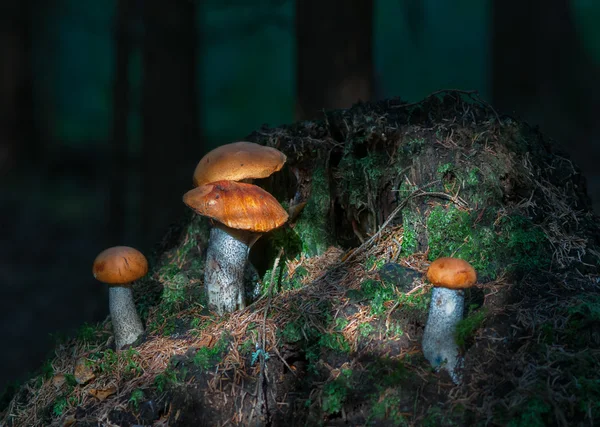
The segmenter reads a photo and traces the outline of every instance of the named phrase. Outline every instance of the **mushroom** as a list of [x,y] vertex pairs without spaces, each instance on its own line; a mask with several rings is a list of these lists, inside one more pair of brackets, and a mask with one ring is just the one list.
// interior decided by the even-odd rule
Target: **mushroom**
[[286,162],[286,155],[274,148],[244,141],[219,146],[208,153],[200,160],[193,174],[194,187],[222,180],[240,181],[255,178],[265,178],[280,170]]
[[220,315],[245,307],[243,279],[249,251],[252,246],[261,235],[284,224],[288,218],[288,214],[274,197],[266,191],[256,185],[223,180],[202,185],[187,192],[183,197],[183,202],[198,214],[206,216],[216,221],[210,233],[205,270],[205,286],[209,307]]
[[116,246],[102,251],[94,260],[92,272],[95,278],[101,282],[109,285],[109,306],[115,339],[116,349],[121,350],[125,345],[132,344],[143,334],[144,330],[142,323],[137,313],[130,284],[148,273],[148,264],[144,255],[139,251],[133,248],[125,246]]
[[442,367],[446,369],[455,383],[459,384],[461,379],[458,371],[462,365],[459,356],[459,348],[455,340],[456,325],[463,318],[464,302],[464,294],[463,289],[469,288],[475,284],[477,280],[475,269],[467,262],[457,258],[446,257],[435,260],[429,267],[427,273],[427,279],[434,285],[427,322],[425,328],[422,343],[423,354],[433,367],[438,368]]

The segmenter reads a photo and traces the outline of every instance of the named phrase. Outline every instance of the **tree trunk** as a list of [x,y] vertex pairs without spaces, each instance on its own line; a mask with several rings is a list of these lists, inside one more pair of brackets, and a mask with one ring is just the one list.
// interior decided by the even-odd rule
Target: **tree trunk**
[[306,0],[296,2],[297,76],[297,118],[301,120],[316,117],[322,109],[346,108],[359,101],[370,101],[373,95],[373,57],[372,53],[373,29],[373,0],[358,0],[353,2],[351,7],[345,2]]
[[202,148],[198,133],[197,80],[198,34],[196,27],[196,1],[173,1],[147,0],[142,4],[144,28],[143,53],[142,110],[142,215],[140,219],[146,247],[159,238],[170,223],[178,220],[185,209],[180,197],[192,186],[192,174]]
[[553,0],[549,3],[539,0],[524,3],[513,0],[496,0],[493,4],[493,72],[492,90],[493,104],[500,109],[509,112],[514,111],[533,124],[539,125],[565,149],[581,166],[584,172],[591,180],[590,193],[595,200],[596,210],[600,207],[600,178],[597,174],[597,164],[600,159],[600,149],[598,143],[600,135],[600,68],[584,49],[578,35],[569,2],[565,0]]
[[110,156],[111,160],[109,174],[108,229],[109,245],[115,245],[122,241],[124,234],[124,227],[126,212],[127,179],[132,175],[127,165],[128,147],[128,121],[130,106],[129,63],[132,47],[131,27],[134,10],[134,0],[118,0],[117,5],[115,28],[115,60],[113,92],[113,123],[112,138],[110,146]]
[[31,153],[24,153],[24,148],[35,142],[31,115],[33,110],[32,105],[30,58],[31,44],[29,7],[31,6],[30,1],[21,1],[11,0],[4,3],[0,9],[0,51],[2,55],[0,62],[0,174],[4,174],[10,171],[16,165],[19,156],[26,154],[33,156],[28,159],[28,164],[40,154],[31,149]]

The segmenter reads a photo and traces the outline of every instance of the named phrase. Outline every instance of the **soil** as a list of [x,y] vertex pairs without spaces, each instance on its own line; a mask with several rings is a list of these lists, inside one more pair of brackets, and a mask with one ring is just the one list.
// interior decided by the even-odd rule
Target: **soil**
[[[210,223],[193,215],[169,232],[153,259],[150,274],[134,286],[138,306],[148,333],[130,349],[114,353],[109,320],[58,345],[50,367],[19,389],[4,413],[2,425],[156,425],[333,426],[352,425],[594,425],[600,417],[600,286],[597,220],[591,212],[584,181],[576,167],[537,131],[523,122],[500,115],[470,92],[452,91],[434,94],[415,105],[391,100],[325,113],[323,119],[256,131],[248,140],[276,147],[288,156],[287,166],[272,177],[254,182],[270,191],[286,208],[306,203],[290,224],[261,238],[250,254],[256,272],[246,280],[260,284],[261,296],[245,309],[219,318],[207,310],[202,291],[203,265]],[[456,385],[444,369],[434,370],[421,353],[420,344],[428,313],[431,286],[423,277],[430,262],[440,256],[457,256],[470,262],[478,272],[478,285],[465,292],[465,312],[455,336],[463,358],[462,381]],[[78,383],[74,366],[82,357],[94,378]],[[66,377],[64,384],[56,386],[59,375]]]

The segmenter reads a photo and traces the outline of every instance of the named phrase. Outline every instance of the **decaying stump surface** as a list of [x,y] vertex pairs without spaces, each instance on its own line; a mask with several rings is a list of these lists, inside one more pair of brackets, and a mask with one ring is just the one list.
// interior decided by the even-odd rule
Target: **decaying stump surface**
[[[256,181],[293,212],[291,223],[262,238],[251,251],[247,283],[260,285],[262,296],[244,310],[219,319],[203,307],[202,282],[208,227],[204,220],[193,216],[166,235],[148,277],[136,285],[137,304],[147,326],[147,336],[135,347],[117,355],[110,350],[110,324],[106,322],[59,346],[50,369],[18,390],[5,413],[6,425],[44,425],[77,421],[77,426],[102,424],[207,425],[456,425],[490,424],[589,425],[600,418],[600,334],[600,290],[598,286],[598,229],[579,170],[537,130],[517,120],[502,116],[469,92],[439,92],[416,104],[393,100],[357,105],[348,110],[324,112],[321,120],[256,131],[247,140],[276,147],[288,156],[287,166],[270,178]],[[468,260],[478,271],[480,283],[466,294],[466,312],[456,337],[465,359],[464,383],[455,386],[445,372],[433,373],[419,349],[430,298],[430,286],[422,279],[429,262],[441,256],[455,256]]]

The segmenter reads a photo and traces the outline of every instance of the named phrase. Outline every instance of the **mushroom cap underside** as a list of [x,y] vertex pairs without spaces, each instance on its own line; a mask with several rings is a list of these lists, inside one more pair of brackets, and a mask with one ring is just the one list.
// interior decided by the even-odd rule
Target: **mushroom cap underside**
[[224,180],[238,181],[253,178],[265,178],[280,170],[286,162],[286,155],[274,148],[244,141],[223,145],[214,149],[205,155],[196,166],[193,177],[194,187],[217,181]]
[[473,286],[477,280],[477,276],[475,270],[468,262],[458,258],[448,257],[443,257],[432,262],[427,271],[427,279],[436,286],[452,289],[464,289]]
[[148,271],[148,263],[146,257],[137,249],[125,246],[115,246],[107,249],[103,251],[95,258],[92,271],[95,278],[101,282],[108,284],[126,284],[134,281],[146,275]]
[[199,214],[213,219],[231,228],[256,232],[267,232],[284,224],[288,218],[288,214],[274,197],[266,191],[256,185],[231,181],[217,181],[197,187],[184,194],[183,199],[185,204]]

